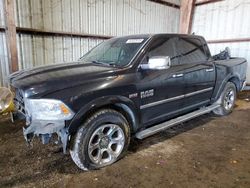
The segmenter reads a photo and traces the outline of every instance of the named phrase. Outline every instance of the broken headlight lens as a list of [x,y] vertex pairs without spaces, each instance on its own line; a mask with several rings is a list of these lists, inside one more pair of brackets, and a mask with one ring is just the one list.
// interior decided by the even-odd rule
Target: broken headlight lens
[[0,87],[0,114],[3,113],[5,113],[10,112],[14,110],[13,95],[11,91],[7,88],[3,87]]
[[52,99],[27,99],[26,102],[26,106],[28,113],[28,114],[32,116],[32,119],[41,120],[71,120],[74,114],[70,108],[61,101]]

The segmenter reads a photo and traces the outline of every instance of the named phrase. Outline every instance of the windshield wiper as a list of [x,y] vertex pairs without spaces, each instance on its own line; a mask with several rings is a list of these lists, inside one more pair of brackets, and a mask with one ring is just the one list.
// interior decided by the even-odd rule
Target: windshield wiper
[[116,67],[118,66],[116,62],[112,61],[108,62],[110,63],[107,63],[109,66]]
[[109,65],[106,63],[97,61],[93,60],[93,61],[90,62],[96,64]]
[[93,60],[92,62],[91,60],[92,63],[97,64],[101,64],[102,65],[115,67],[118,66],[114,63],[106,63],[98,61]]

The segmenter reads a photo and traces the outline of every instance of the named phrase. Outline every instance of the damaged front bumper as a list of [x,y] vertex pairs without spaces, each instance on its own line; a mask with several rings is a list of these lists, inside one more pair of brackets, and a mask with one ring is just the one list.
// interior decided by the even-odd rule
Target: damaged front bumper
[[65,125],[65,121],[52,121],[38,120],[28,121],[26,119],[27,125],[27,126],[23,128],[23,132],[25,139],[29,145],[34,137],[34,136],[38,136],[41,137],[42,143],[45,144],[49,143],[51,137],[53,133],[56,133],[63,146],[63,152],[66,153],[67,144],[68,138],[68,133],[67,129]]
[[[73,117],[75,113],[69,109],[65,108],[69,108],[63,103],[59,101],[61,106],[62,103],[63,105],[63,110],[64,110],[69,113],[67,117],[68,118],[58,117],[53,116],[55,115],[48,114],[51,112],[47,111],[47,115],[43,115],[44,119],[40,117],[37,117],[43,112],[42,109],[40,114],[39,113],[33,114],[35,110],[40,107],[38,105],[34,105],[32,109],[30,105],[28,105],[29,103],[28,99],[23,97],[25,95],[21,92],[16,92],[16,96],[14,99],[15,110],[16,110],[12,115],[12,120],[19,119],[25,119],[26,121],[26,125],[23,129],[23,133],[26,141],[30,145],[34,136],[37,136],[41,138],[43,144],[47,144],[52,136],[55,132],[58,136],[58,141],[62,144],[63,148],[63,152],[66,153],[66,149],[68,140],[68,129],[66,125],[66,122],[71,120]],[[47,99],[45,99],[48,104],[55,102],[55,100]]]

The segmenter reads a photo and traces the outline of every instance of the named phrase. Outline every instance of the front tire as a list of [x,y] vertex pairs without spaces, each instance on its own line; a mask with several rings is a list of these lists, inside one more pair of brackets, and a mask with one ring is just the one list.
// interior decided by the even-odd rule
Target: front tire
[[76,165],[83,170],[98,169],[103,167],[114,163],[122,157],[123,157],[128,147],[130,140],[130,130],[128,122],[122,114],[114,110],[108,109],[104,109],[97,112],[87,119],[83,125],[79,129],[76,134],[72,137],[71,141],[71,145],[70,152],[72,158]]
[[232,112],[233,108],[235,104],[236,98],[236,87],[234,83],[230,82],[228,82],[225,87],[219,99],[219,103],[222,105],[220,107],[214,110],[213,109],[213,113],[219,116],[223,116],[227,115]]

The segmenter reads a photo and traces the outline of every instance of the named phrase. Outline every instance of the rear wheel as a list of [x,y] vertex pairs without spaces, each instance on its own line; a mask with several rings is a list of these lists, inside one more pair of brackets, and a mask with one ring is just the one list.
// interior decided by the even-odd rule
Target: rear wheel
[[236,97],[236,89],[235,85],[231,82],[228,82],[225,87],[219,99],[221,106],[213,111],[213,113],[217,115],[222,116],[226,115],[232,112],[235,103]]
[[111,164],[115,162],[121,158],[124,154],[129,144],[130,138],[130,131],[128,123],[124,116],[118,112],[110,109],[106,109],[99,111],[90,117],[79,129],[75,136],[73,136],[71,146],[70,153],[73,160],[79,168],[84,170],[93,169],[97,169]]

